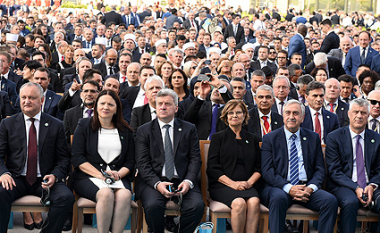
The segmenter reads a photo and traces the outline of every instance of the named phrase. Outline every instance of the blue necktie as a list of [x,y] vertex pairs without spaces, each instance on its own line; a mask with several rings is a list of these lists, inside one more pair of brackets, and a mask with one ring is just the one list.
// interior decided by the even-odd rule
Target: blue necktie
[[295,134],[293,134],[290,139],[291,139],[290,158],[290,183],[293,185],[297,185],[299,182],[299,169],[298,158],[298,154],[296,146],[295,141],[297,137]]
[[170,181],[174,176],[174,155],[172,143],[170,138],[169,129],[171,126],[168,124],[167,124],[163,126],[166,130],[164,142],[165,161],[165,175]]
[[211,141],[212,134],[213,135],[216,131],[217,122],[218,118],[218,114],[219,104],[215,104],[214,107],[212,114],[212,118],[211,129],[209,137]]
[[90,43],[91,42],[87,42],[87,48],[91,48]]
[[356,159],[357,177],[357,182],[360,187],[364,189],[366,186],[365,167],[364,163],[363,152],[362,147],[360,143],[361,136],[357,134],[356,139],[357,137],[356,148]]

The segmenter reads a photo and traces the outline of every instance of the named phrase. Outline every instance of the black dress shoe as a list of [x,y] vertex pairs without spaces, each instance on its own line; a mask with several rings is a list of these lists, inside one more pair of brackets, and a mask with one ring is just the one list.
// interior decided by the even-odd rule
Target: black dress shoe
[[43,221],[42,221],[38,223],[34,223],[34,227],[37,229],[41,229],[42,227]]
[[294,227],[288,219],[285,223],[285,232],[290,233],[300,233],[300,232],[295,226]]
[[24,228],[28,230],[33,230],[35,226],[34,223],[30,224],[28,224],[24,223]]
[[62,230],[65,231],[70,231],[72,227],[72,219],[70,218],[68,218],[65,222],[63,227]]
[[174,221],[174,216],[166,216],[165,219],[165,227],[167,231],[171,232],[175,232],[176,226],[175,222]]

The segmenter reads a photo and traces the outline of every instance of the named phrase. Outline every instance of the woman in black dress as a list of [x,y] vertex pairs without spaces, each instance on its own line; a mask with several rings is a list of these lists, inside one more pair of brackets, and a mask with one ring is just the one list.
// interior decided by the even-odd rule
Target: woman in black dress
[[228,205],[231,209],[231,221],[232,229],[234,233],[249,232],[257,232],[260,215],[260,202],[258,192],[253,186],[258,181],[261,176],[260,172],[260,151],[258,138],[254,135],[242,129],[243,124],[247,124],[249,116],[247,107],[242,100],[231,100],[225,105],[220,118],[230,127],[213,135],[210,146],[207,168],[207,173],[209,181],[209,190],[212,200],[218,201]]

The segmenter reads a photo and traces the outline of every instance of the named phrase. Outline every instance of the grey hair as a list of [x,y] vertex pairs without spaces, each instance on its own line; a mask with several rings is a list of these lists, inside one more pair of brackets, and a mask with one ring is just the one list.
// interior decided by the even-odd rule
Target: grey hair
[[241,82],[243,84],[244,88],[245,91],[246,89],[246,82],[243,78],[237,77],[236,77],[232,79],[230,85],[233,81],[237,82]]
[[230,43],[230,40],[234,39],[235,40],[236,40],[235,37],[231,36],[229,37],[228,37],[226,41],[228,42],[226,43]]
[[302,75],[302,76],[298,78],[297,83],[298,86],[308,85],[310,82],[314,81],[314,79],[311,75],[307,74],[306,75]]
[[291,87],[291,85],[289,79],[285,76],[277,76],[273,81],[273,87],[274,85],[276,82],[276,81],[281,80],[285,80],[289,87]]
[[375,85],[374,90],[380,90],[380,80],[376,82]]
[[173,99],[176,107],[177,105],[178,107],[178,97],[177,93],[173,90],[171,89],[165,88],[161,90],[157,93],[157,94],[156,98],[161,97],[171,96]]
[[178,53],[182,55],[183,56],[184,56],[184,52],[180,49],[174,49],[173,54],[174,56],[174,53]]
[[284,109],[289,105],[293,104],[297,104],[300,105],[302,114],[303,117],[305,114],[305,107],[300,101],[293,99],[290,100],[288,100],[284,105]]
[[316,67],[323,65],[325,65],[327,62],[327,56],[326,54],[322,52],[319,52],[315,54],[314,58],[314,62]]
[[369,102],[365,99],[361,98],[357,98],[355,99],[350,102],[349,109],[350,110],[352,109],[353,105],[358,105],[360,107],[366,107],[369,114],[370,110],[370,106]]
[[162,81],[162,78],[157,75],[152,75],[154,76],[149,77],[146,81],[144,85],[144,89],[145,91],[147,89],[147,85],[154,81],[157,81],[160,85],[163,90],[165,86],[163,79]]
[[265,73],[261,70],[254,70],[256,71],[252,72],[251,76],[255,75],[256,76],[260,76],[264,77],[264,82],[266,78],[266,77]]
[[39,84],[32,82],[28,82],[24,84],[23,84],[20,89],[20,93],[22,89],[26,87],[33,86],[37,87],[40,93],[40,97],[41,99],[44,95],[44,92],[42,88]]
[[257,88],[255,96],[257,95],[257,91],[262,90],[269,91],[271,94],[273,99],[274,97],[274,93],[273,88],[268,85],[264,84],[265,85],[262,85]]

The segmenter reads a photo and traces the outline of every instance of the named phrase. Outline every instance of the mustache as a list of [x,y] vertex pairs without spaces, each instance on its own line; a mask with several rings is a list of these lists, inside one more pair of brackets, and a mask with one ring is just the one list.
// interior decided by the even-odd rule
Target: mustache
[[296,119],[288,119],[287,122],[296,122]]

